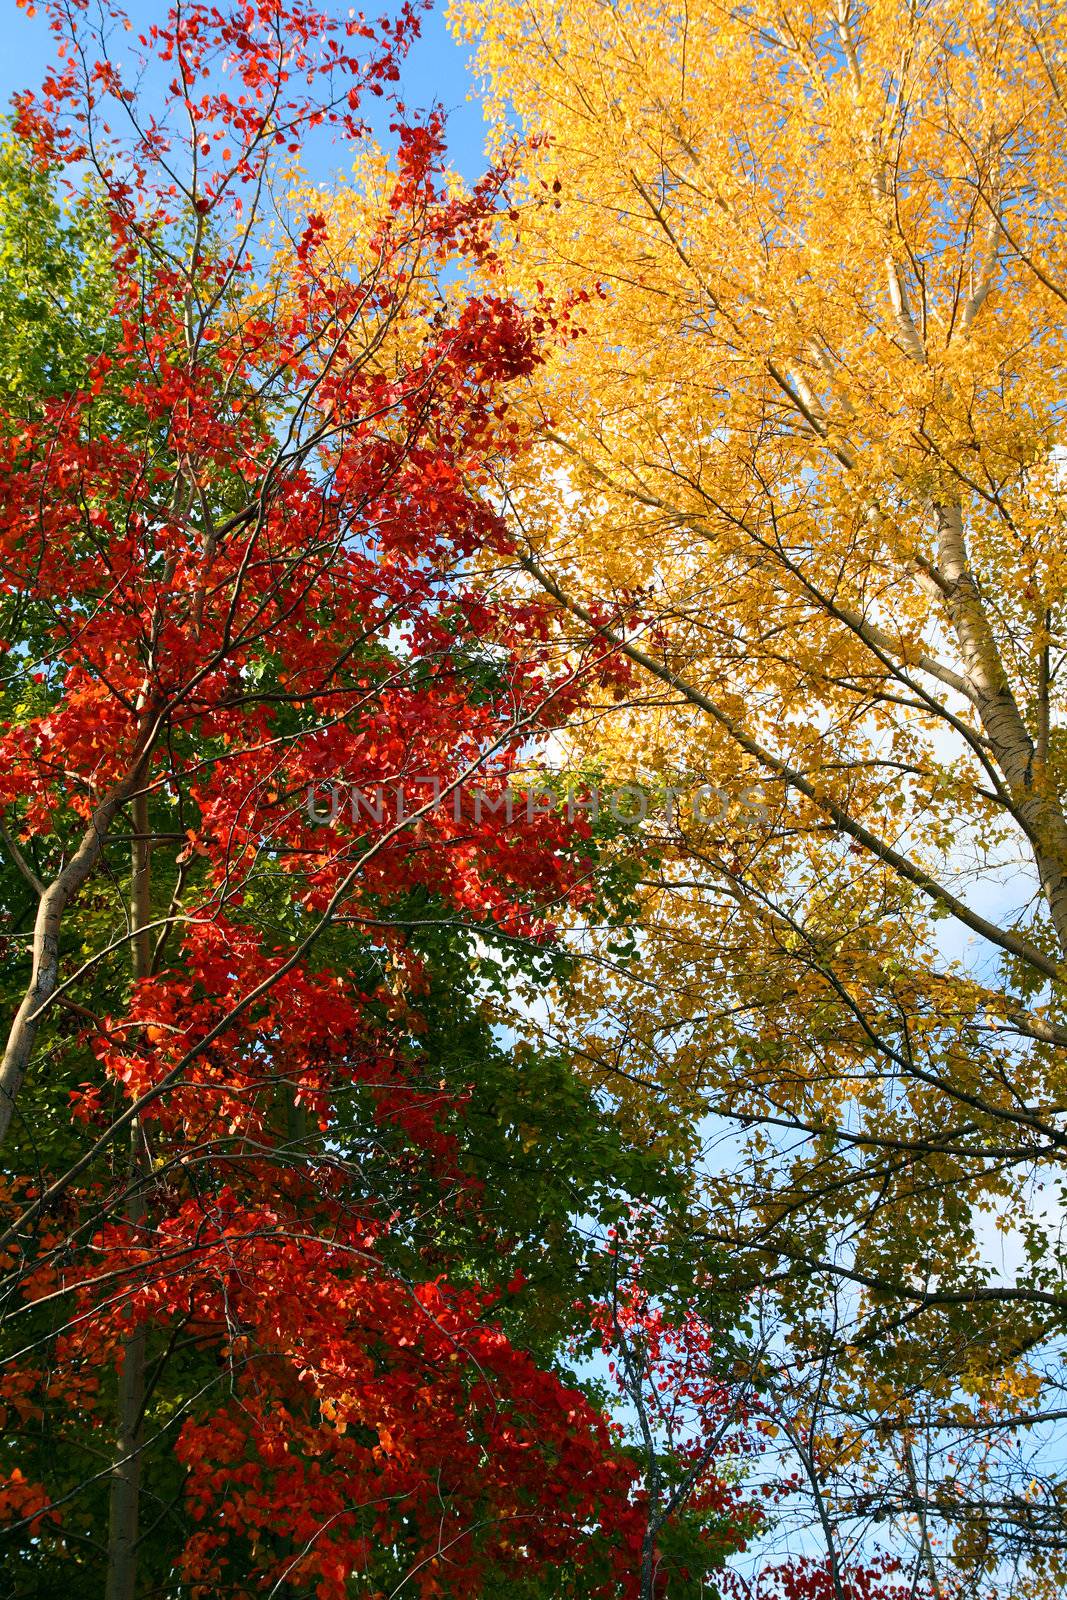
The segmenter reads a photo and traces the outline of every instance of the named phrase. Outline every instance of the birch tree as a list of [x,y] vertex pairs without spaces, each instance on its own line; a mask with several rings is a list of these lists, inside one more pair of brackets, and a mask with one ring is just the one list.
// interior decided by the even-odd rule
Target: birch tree
[[950,1467],[926,1494],[941,1518],[938,1551],[978,1584],[1023,1550],[1032,1583],[1061,1576],[1064,1488],[1036,1445],[1064,1407],[1058,1351],[1067,1305],[1061,1225],[1065,1096],[1067,909],[1064,695],[1067,25],[1059,8],[1016,0],[730,5],[474,0],[454,6],[456,29],[477,47],[498,139],[526,137],[526,178],[513,192],[503,271],[509,289],[572,308],[553,358],[527,384],[527,450],[500,481],[523,552],[516,578],[553,596],[563,638],[614,643],[633,669],[630,693],[572,728],[572,756],[613,780],[675,787],[689,797],[647,823],[640,960],[626,964],[589,932],[585,992],[560,1025],[580,1036],[590,1077],[703,1176],[690,1228],[705,1249],[730,1247],[739,1283],[775,1293],[800,1362],[830,1349],[872,1438],[892,1439],[902,1485],[917,1420],[991,1445],[976,1496],[955,1495]]

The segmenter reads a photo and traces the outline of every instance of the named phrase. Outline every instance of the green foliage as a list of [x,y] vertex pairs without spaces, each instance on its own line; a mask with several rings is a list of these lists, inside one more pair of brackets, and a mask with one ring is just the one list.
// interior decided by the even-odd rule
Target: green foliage
[[61,197],[52,174],[36,165],[20,140],[8,130],[0,143],[0,395],[7,410],[33,412],[43,400],[77,388],[83,379],[87,361],[107,346],[110,303],[110,247],[103,221],[90,196],[69,201]]

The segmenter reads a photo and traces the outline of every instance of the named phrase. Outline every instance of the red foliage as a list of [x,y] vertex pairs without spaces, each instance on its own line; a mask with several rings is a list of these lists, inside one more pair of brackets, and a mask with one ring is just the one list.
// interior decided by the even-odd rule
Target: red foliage
[[[672,1518],[687,1514],[725,1519],[706,1540],[713,1563],[748,1546],[749,1576],[739,1567],[721,1573],[722,1591],[738,1600],[903,1600],[928,1595],[927,1587],[896,1558],[879,1551],[867,1562],[837,1558],[837,1571],[828,1555],[798,1555],[776,1560],[771,1542],[764,1561],[759,1560],[761,1534],[775,1534],[775,1513],[794,1506],[806,1489],[803,1473],[769,1469],[765,1457],[769,1437],[780,1433],[780,1422],[756,1374],[738,1377],[736,1360],[727,1357],[720,1332],[693,1307],[683,1313],[669,1312],[643,1284],[644,1261],[639,1249],[623,1264],[625,1246],[614,1230],[608,1246],[619,1267],[615,1294],[590,1308],[590,1317],[622,1399],[637,1418],[638,1455],[643,1458],[647,1497],[638,1504],[642,1515],[652,1517],[657,1549]],[[656,1579],[654,1593],[670,1593],[670,1575],[665,1569]],[[647,1493],[658,1477],[660,1494]]]
[[[113,239],[115,335],[89,365],[84,386],[0,427],[0,586],[18,597],[41,648],[29,713],[0,732],[0,806],[56,879],[65,860],[106,861],[139,793],[170,826],[182,917],[124,1000],[78,1024],[102,1071],[74,1094],[75,1120],[97,1144],[26,1213],[47,1222],[22,1294],[76,1305],[47,1373],[23,1364],[9,1371],[1,1398],[11,1414],[49,1399],[108,1429],[90,1373],[114,1368],[134,1327],[213,1351],[226,1393],[187,1396],[174,1435],[194,1526],[179,1561],[192,1592],[260,1592],[297,1579],[338,1600],[371,1553],[398,1544],[420,1593],[478,1594],[487,1564],[508,1572],[586,1558],[593,1524],[623,1570],[639,1536],[631,1473],[589,1403],[506,1342],[485,1292],[405,1280],[381,1260],[392,1220],[376,1196],[354,1196],[327,1138],[295,1160],[278,1129],[280,1085],[328,1136],[341,1099],[356,1086],[370,1095],[372,1125],[402,1130],[408,1156],[463,1197],[440,1120],[443,1094],[421,1088],[406,1047],[423,972],[388,910],[416,887],[465,920],[544,940],[550,903],[580,903],[587,866],[561,817],[477,815],[446,804],[404,820],[395,805],[317,828],[303,803],[309,786],[330,777],[367,790],[433,775],[448,794],[490,763],[503,782],[532,732],[560,720],[595,663],[550,664],[543,610],[481,593],[466,577],[472,557],[507,551],[487,490],[495,454],[512,447],[503,387],[537,360],[534,327],[507,301],[482,296],[429,319],[386,360],[379,353],[403,318],[413,267],[463,251],[485,255],[500,174],[459,200],[444,189],[440,123],[399,127],[395,185],[377,221],[367,273],[327,274],[322,218],[303,219],[284,300],[254,292],[259,206],[275,151],[293,152],[320,123],[360,138],[362,97],[390,85],[416,19],[339,21],[302,0],[183,5],[141,37],[142,61],[113,61],[76,0],[49,6],[62,55],[39,96],[19,100],[19,129],[39,157],[80,181],[88,163]],[[316,960],[316,940],[341,917],[403,975],[403,999],[385,983],[371,993]],[[123,1218],[120,1192],[90,1164],[136,1116],[149,1150],[142,1213]],[[47,1491],[10,1476],[4,1505],[35,1524],[49,1511]],[[275,927],[296,927],[288,944],[255,910],[266,875]]]

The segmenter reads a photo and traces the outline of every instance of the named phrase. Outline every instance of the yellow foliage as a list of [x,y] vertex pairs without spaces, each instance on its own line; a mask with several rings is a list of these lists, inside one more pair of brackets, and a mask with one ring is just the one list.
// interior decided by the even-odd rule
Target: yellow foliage
[[[852,1298],[852,1326],[881,1367],[849,1354],[854,1397],[875,1417],[917,1384],[942,1405],[975,1383],[1005,1411],[1042,1404],[1045,1341],[1063,1320],[1054,1220],[1040,1200],[1060,1174],[1067,1038],[1067,713],[1062,665],[1067,656],[1067,12],[1005,0],[776,1],[760,11],[705,1],[453,0],[453,25],[476,49],[499,145],[517,130],[531,141],[504,235],[503,279],[525,301],[548,294],[573,320],[521,399],[530,445],[505,485],[527,573],[557,598],[563,634],[607,617],[634,674],[630,692],[571,730],[569,756],[608,781],[711,785],[725,797],[718,816],[659,817],[643,827],[640,955],[627,967],[595,930],[583,930],[584,972],[563,1027],[628,1116],[704,1170],[695,1227],[749,1285],[774,1280],[799,1328],[830,1323],[828,1282]],[[997,1299],[983,1222],[989,1208],[1012,1220],[1010,1292]]]

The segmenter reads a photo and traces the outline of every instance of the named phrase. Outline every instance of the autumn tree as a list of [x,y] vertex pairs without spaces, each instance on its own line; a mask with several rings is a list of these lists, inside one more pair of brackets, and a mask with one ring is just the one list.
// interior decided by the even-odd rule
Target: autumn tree
[[[750,1296],[742,1318],[723,1293],[721,1271],[680,1296],[673,1242],[643,1207],[610,1230],[605,1248],[613,1266],[608,1295],[591,1308],[591,1319],[624,1405],[632,1418],[633,1450],[645,1480],[645,1519],[639,1597],[703,1595],[709,1582],[739,1600],[928,1600],[938,1583],[927,1567],[921,1542],[909,1560],[866,1536],[841,1490],[844,1474],[823,1472],[825,1418],[820,1398],[785,1368],[774,1348],[775,1318],[765,1319],[760,1295]],[[849,1454],[859,1476],[868,1462],[851,1440]],[[813,1502],[817,1537],[812,1541],[807,1524]]]
[[1064,753],[1064,306],[1067,301],[1067,34],[1061,8],[1006,0],[720,6],[461,0],[455,24],[477,47],[499,137],[528,140],[501,252],[507,288],[533,303],[544,290],[584,297],[579,328],[529,377],[523,409],[530,450],[503,465],[500,487],[524,551],[516,591],[548,594],[571,647],[614,644],[635,671],[629,696],[573,723],[572,758],[605,778],[683,794],[648,821],[640,962],[627,964],[585,926],[586,992],[560,1028],[581,1039],[591,1081],[705,1176],[692,1236],[734,1253],[738,1284],[774,1288],[797,1371],[835,1373],[835,1394],[893,1480],[875,1513],[924,1520],[937,1546],[933,1583],[1029,1587],[1062,1582],[1064,1483],[1043,1441],[1062,1411],[1064,1082],[1067,841]]
[[[503,170],[462,195],[444,172],[440,119],[397,120],[391,157],[372,150],[363,105],[389,92],[417,19],[341,20],[300,0],[174,7],[138,37],[121,13],[55,0],[56,64],[39,93],[20,98],[4,158],[3,285],[0,440],[0,578],[6,658],[0,757],[8,1040],[0,1075],[4,1345],[0,1503],[15,1594],[201,1594],[429,1595],[634,1593],[642,1491],[601,1413],[553,1359],[572,1330],[578,1282],[595,1291],[597,1264],[583,1237],[648,1192],[670,1207],[674,1179],[622,1137],[558,1051],[510,1049],[499,1035],[509,986],[541,986],[560,966],[553,922],[614,893],[594,831],[529,804],[501,813],[501,793],[531,744],[616,667],[612,646],[559,652],[543,599],[489,594],[471,576],[510,536],[488,493],[514,441],[506,394],[535,361],[541,324],[501,294],[467,292],[457,265],[487,258]],[[303,139],[324,127],[355,148],[365,176],[341,254],[320,211],[287,198]]]

